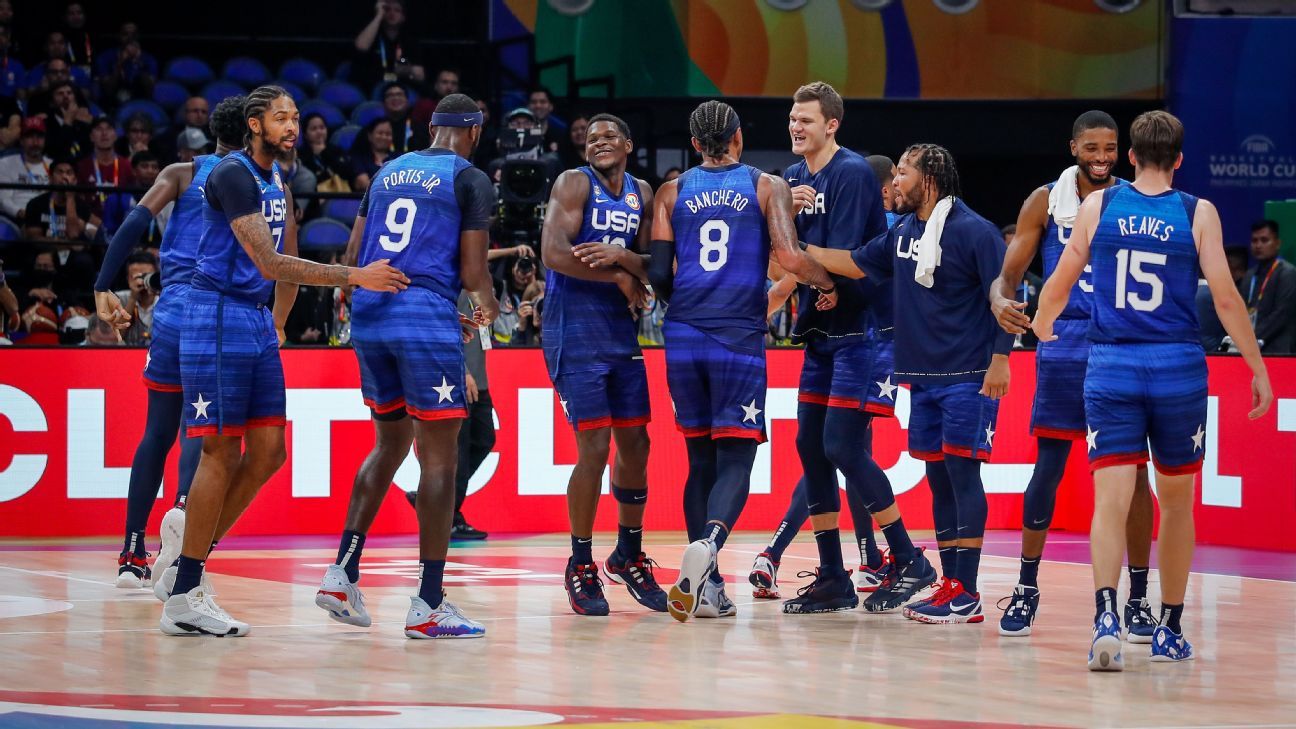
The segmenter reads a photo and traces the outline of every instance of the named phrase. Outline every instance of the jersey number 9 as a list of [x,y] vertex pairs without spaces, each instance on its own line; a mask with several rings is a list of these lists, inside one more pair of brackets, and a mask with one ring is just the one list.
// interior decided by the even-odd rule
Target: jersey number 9
[[700,236],[700,243],[699,264],[704,271],[712,272],[721,269],[727,262],[728,257],[729,225],[723,220],[710,220],[702,225],[699,232]]
[[388,206],[386,218],[386,225],[389,232],[395,236],[384,234],[379,237],[379,243],[384,250],[394,253],[398,253],[402,251],[408,246],[413,228],[416,209],[414,201],[408,198],[398,198]]

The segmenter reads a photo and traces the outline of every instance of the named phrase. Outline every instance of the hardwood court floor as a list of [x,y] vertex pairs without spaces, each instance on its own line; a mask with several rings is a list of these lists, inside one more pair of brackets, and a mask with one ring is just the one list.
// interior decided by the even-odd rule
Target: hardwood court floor
[[[167,637],[156,629],[161,606],[149,592],[113,588],[115,550],[98,546],[7,543],[0,555],[0,727],[119,728],[162,724],[183,726],[336,727],[519,726],[563,721],[594,726],[772,727],[777,726],[1296,726],[1296,581],[1194,573],[1184,622],[1199,658],[1185,665],[1150,664],[1144,646],[1127,646],[1125,674],[1090,674],[1084,667],[1093,607],[1089,571],[1084,564],[1046,563],[1040,573],[1044,605],[1033,638],[1000,638],[994,604],[1015,582],[1016,559],[987,555],[981,574],[988,619],[982,625],[930,626],[861,611],[815,616],[784,616],[777,601],[754,603],[745,577],[760,536],[739,533],[722,554],[721,562],[738,618],[684,623],[639,609],[622,587],[608,586],[613,615],[596,619],[572,615],[559,582],[568,549],[566,534],[502,539],[453,549],[446,580],[452,601],[488,626],[485,640],[411,641],[400,631],[418,571],[413,548],[380,540],[365,550],[362,583],[375,624],[367,631],[334,623],[311,601],[320,577],[335,553],[325,540],[229,540],[209,562],[222,607],[254,626],[250,636],[239,639]],[[784,596],[795,594],[797,570],[813,568],[814,545],[805,539],[795,544],[783,562]],[[678,534],[656,536],[648,551],[663,565],[658,579],[669,584],[684,543]],[[605,553],[614,537],[599,535],[595,554]],[[1252,561],[1290,557],[1252,553]],[[1015,535],[991,535],[1007,544]]]

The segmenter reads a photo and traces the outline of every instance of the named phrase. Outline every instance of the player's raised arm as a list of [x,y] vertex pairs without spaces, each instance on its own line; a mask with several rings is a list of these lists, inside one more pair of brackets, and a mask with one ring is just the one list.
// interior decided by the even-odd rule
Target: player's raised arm
[[1245,304],[1233,281],[1223,248],[1221,224],[1216,207],[1208,200],[1198,200],[1193,223],[1193,234],[1198,243],[1199,263],[1210,290],[1219,319],[1253,373],[1252,390],[1253,402],[1249,417],[1254,420],[1265,414],[1272,404],[1273,395],[1264,361],[1260,353],[1255,334],[1251,326]]
[[1013,334],[1022,334],[1030,325],[1030,319],[1023,312],[1027,304],[1015,300],[1016,292],[1030,264],[1038,251],[1041,235],[1047,224],[1048,208],[1048,187],[1041,187],[1033,191],[1023,204],[1018,217],[1014,237],[1007,249],[1001,273],[992,285],[989,297],[991,310],[999,324],[1006,331]]
[[1065,308],[1071,291],[1090,260],[1090,244],[1100,216],[1102,194],[1091,194],[1082,203],[1069,241],[1058,262],[1057,266],[1045,285],[1040,295],[1038,312],[1031,328],[1041,341],[1053,341],[1057,338],[1052,333],[1053,323]]
[[836,294],[835,285],[823,266],[800,249],[792,216],[792,198],[790,189],[784,180],[769,174],[761,174],[758,192],[770,235],[771,255],[784,270],[818,290],[821,296],[816,306],[820,309],[829,309],[836,305]]
[[657,192],[654,203],[647,275],[656,296],[664,301],[668,301],[673,291],[675,258],[675,239],[671,219],[671,213],[677,200],[678,192],[677,179],[663,184]]

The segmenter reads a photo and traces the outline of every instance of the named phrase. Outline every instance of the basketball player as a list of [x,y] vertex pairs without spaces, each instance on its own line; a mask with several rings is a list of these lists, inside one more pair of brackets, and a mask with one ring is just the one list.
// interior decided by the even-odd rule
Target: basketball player
[[898,217],[893,210],[894,204],[894,196],[892,188],[892,184],[896,170],[894,162],[887,156],[878,154],[869,156],[865,158],[873,171],[875,177],[879,183],[882,201],[888,229],[893,226]]
[[613,115],[600,114],[590,118],[586,139],[586,166],[561,174],[553,186],[542,231],[542,253],[547,272],[543,341],[546,365],[565,415],[576,432],[578,459],[570,477],[567,494],[572,550],[563,578],[571,610],[582,615],[608,615],[609,608],[592,554],[592,536],[602,477],[613,438],[617,445],[610,492],[618,504],[618,545],[602,566],[609,580],[626,586],[634,600],[652,610],[666,612],[666,595],[653,577],[651,561],[642,550],[643,517],[647,496],[649,393],[635,316],[647,297],[642,281],[646,274],[642,257],[634,251],[646,251],[651,227],[652,192],[647,183],[626,173],[626,160],[633,147],[627,123]]
[[375,446],[357,473],[336,563],[328,567],[314,602],[340,622],[367,627],[372,623],[357,585],[360,561],[366,535],[397,470],[414,444],[421,475],[416,502],[419,524],[420,586],[406,617],[405,636],[412,638],[473,638],[485,635],[485,626],[468,618],[443,595],[442,583],[454,512],[459,427],[467,414],[461,322],[456,302],[461,288],[467,290],[475,311],[469,326],[489,326],[499,311],[486,263],[490,222],[496,199],[491,180],[468,161],[481,138],[482,114],[470,97],[452,93],[438,103],[430,123],[431,149],[407,153],[381,167],[363,200],[353,227],[347,260],[368,264],[388,256],[410,279],[410,288],[399,293],[356,291],[352,311],[352,340],[360,367],[363,398],[374,416]]
[[771,257],[784,269],[822,292],[816,306],[826,310],[837,304],[836,290],[827,272],[797,249],[790,188],[781,180],[739,162],[743,147],[739,118],[730,105],[714,100],[702,103],[689,118],[692,145],[704,161],[661,187],[656,198],[649,274],[656,294],[669,302],[664,329],[668,385],[676,413],[677,426],[684,433],[690,468],[684,496],[685,519],[691,544],[685,549],[678,579],[669,592],[668,609],[675,620],[686,621],[693,616],[724,617],[736,614],[717,569],[717,557],[745,504],[757,445],[766,440],[764,421],[766,378],[764,346],[766,297],[765,283]]
[[[999,230],[960,201],[959,175],[951,153],[934,144],[911,145],[899,161],[894,186],[899,220],[889,232],[854,251],[809,247],[811,254],[832,272],[857,278],[865,274],[894,282],[896,380],[911,384],[912,401],[909,428],[909,453],[925,462],[944,577],[935,595],[906,606],[904,616],[926,623],[979,623],[985,620],[977,585],[987,506],[979,465],[990,458],[999,399],[1006,393],[1009,379],[1007,360],[1013,338],[997,326],[989,311],[980,304],[1001,268],[1004,252]],[[870,597],[893,603],[888,593],[898,596],[906,578],[930,582],[932,577],[912,575],[902,568]]]
[[[1072,292],[1056,327],[1058,342],[1040,342],[1037,353],[1037,381],[1030,433],[1038,440],[1038,460],[1024,497],[1021,562],[1018,583],[1000,620],[1000,635],[1030,636],[1039,605],[1038,570],[1054,508],[1055,498],[1074,440],[1086,437],[1083,386],[1089,350],[1086,334],[1090,321],[1092,285],[1086,272]],[[1022,206],[1013,240],[1006,252],[1003,270],[990,292],[991,309],[1002,327],[1011,334],[1023,334],[1030,321],[1023,312],[1025,304],[1013,301],[1028,267],[1042,244],[1045,278],[1051,275],[1066,246],[1080,202],[1091,193],[1126,183],[1112,174],[1118,154],[1118,130],[1115,121],[1103,111],[1087,111],[1074,121],[1070,146],[1076,164],[1063,172],[1059,180],[1034,190]],[[1128,640],[1137,643],[1150,643],[1155,624],[1146,595],[1152,532],[1152,500],[1145,467],[1140,472],[1127,530],[1131,588],[1124,612]]]
[[[197,262],[197,244],[202,232],[202,187],[213,166],[228,152],[241,147],[246,126],[242,115],[244,96],[231,96],[220,102],[212,112],[210,123],[217,138],[216,153],[168,166],[120,226],[107,251],[94,287],[98,315],[119,329],[130,327],[131,316],[110,288],[127,256],[137,248],[146,233],[156,224],[155,218],[168,204],[175,203],[161,241],[160,257],[163,291],[154,310],[152,334],[142,379],[148,391],[145,430],[133,459],[127,499],[125,544],[118,561],[117,587],[128,588],[148,586],[153,573],[146,559],[144,531],[161,482],[165,463],[178,432],[183,408],[179,358],[181,325],[190,281]],[[162,548],[154,565],[163,571],[177,558],[184,529],[184,504],[201,451],[201,439],[184,437],[180,438],[179,481],[175,504],[163,517],[161,526]],[[275,297],[275,322],[285,322],[292,299]]]
[[247,635],[250,626],[225,614],[201,585],[204,562],[215,539],[228,531],[262,485],[284,463],[285,394],[275,326],[265,305],[276,280],[324,286],[352,285],[385,292],[403,289],[409,280],[383,260],[361,269],[319,264],[279,253],[280,246],[295,250],[295,229],[290,203],[275,159],[276,149],[289,150],[296,142],[300,117],[293,99],[279,86],[262,86],[249,94],[244,107],[248,146],[225,157],[212,170],[204,186],[204,227],[186,308],[181,343],[181,376],[184,389],[187,435],[203,438],[202,455],[190,490],[182,550],[178,560],[171,593],[164,606],[160,626],[164,633],[175,635]]
[[1253,373],[1251,420],[1268,411],[1273,397],[1266,369],[1224,254],[1218,212],[1210,202],[1173,189],[1174,172],[1182,162],[1183,127],[1178,119],[1164,111],[1142,113],[1132,124],[1129,158],[1136,170],[1133,184],[1109,187],[1087,197],[1079,209],[1071,239],[1041,293],[1040,308],[1032,327],[1042,342],[1061,341],[1064,330],[1053,327],[1066,308],[1071,290],[1090,264],[1093,288],[1088,373],[1084,383],[1087,442],[1096,487],[1091,546],[1097,610],[1088,662],[1090,670],[1122,671],[1120,618],[1115,611],[1122,552],[1126,546],[1125,528],[1138,466],[1148,461],[1149,442],[1161,515],[1158,551],[1162,606],[1151,649],[1151,661],[1179,662],[1194,658],[1192,647],[1183,634],[1181,619],[1194,542],[1195,481],[1204,457],[1208,391],[1206,360],[1201,345],[1195,303],[1199,267],[1208,284],[1219,318]]

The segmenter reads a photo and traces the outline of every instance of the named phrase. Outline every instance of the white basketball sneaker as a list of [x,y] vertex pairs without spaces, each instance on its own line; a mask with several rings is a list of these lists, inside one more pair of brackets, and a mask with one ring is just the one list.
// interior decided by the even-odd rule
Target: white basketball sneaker
[[477,638],[485,636],[485,626],[468,618],[455,606],[446,599],[443,592],[442,603],[435,608],[430,607],[425,601],[417,596],[411,597],[411,606],[407,615],[405,633],[407,638],[427,639]]
[[170,635],[202,635],[239,637],[247,635],[250,631],[250,626],[246,623],[235,620],[216,605],[212,596],[204,592],[201,585],[182,595],[174,595],[166,601],[159,627],[163,633]]
[[[173,565],[168,567],[153,580],[153,589],[155,597],[160,601],[165,603],[171,596],[178,573],[178,567]],[[217,593],[205,569],[200,579],[200,586],[205,594],[214,597]]]
[[707,578],[701,591],[700,601],[693,616],[700,618],[720,618],[736,616],[737,612],[735,604],[730,600],[725,592],[723,583],[718,583]]
[[695,614],[699,605],[704,584],[716,566],[717,550],[714,542],[705,539],[692,542],[684,550],[677,580],[669,590],[667,606],[670,613],[677,621],[685,622]]
[[362,627],[371,627],[371,618],[364,605],[363,595],[356,585],[350,581],[343,567],[335,564],[328,567],[315,598],[315,604],[328,612],[334,620],[347,624]]
[[182,549],[185,524],[185,510],[180,507],[174,507],[167,511],[162,520],[160,526],[161,546],[152,568],[155,574],[163,572],[175,562],[179,556]]

